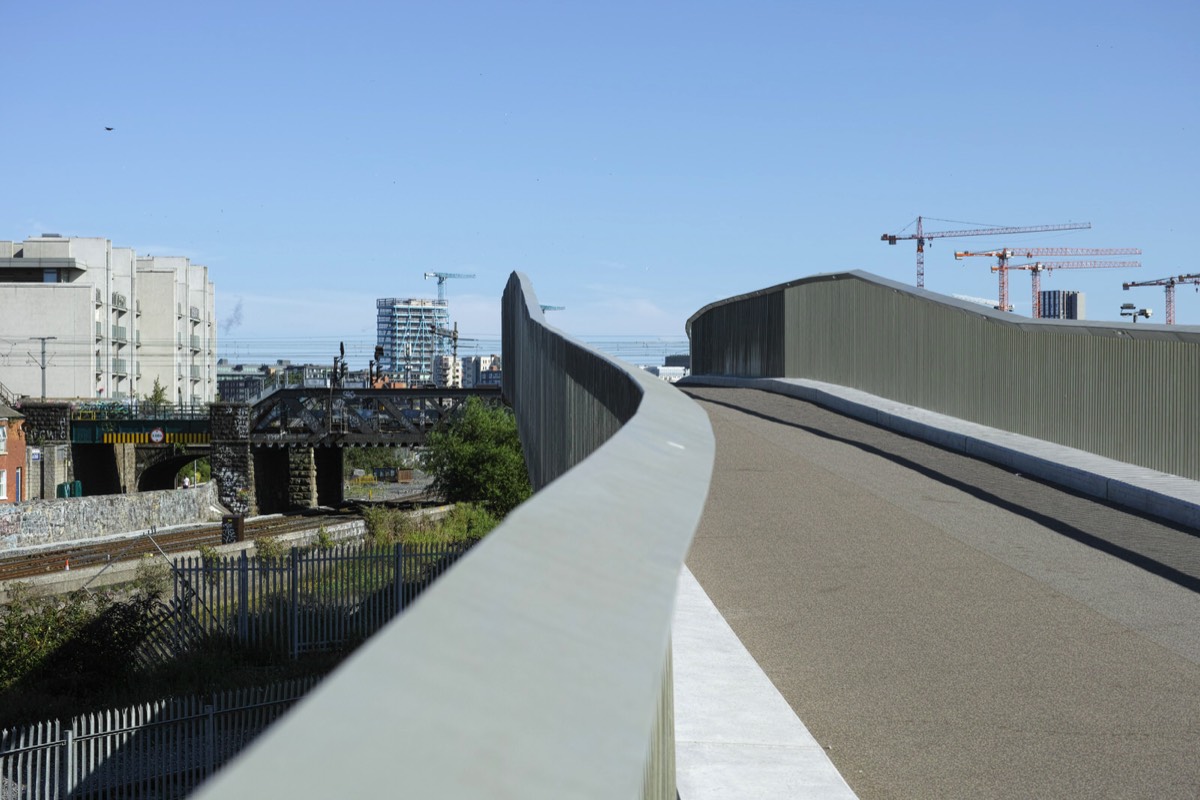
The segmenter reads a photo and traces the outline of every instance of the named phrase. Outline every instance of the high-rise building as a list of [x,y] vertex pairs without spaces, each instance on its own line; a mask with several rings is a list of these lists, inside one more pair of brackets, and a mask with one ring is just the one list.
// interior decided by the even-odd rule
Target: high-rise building
[[449,329],[449,318],[446,303],[424,299],[378,298],[377,303],[377,346],[382,347],[381,368],[385,373],[412,386],[436,382],[438,357],[450,354],[451,344],[448,338],[437,333]]
[[103,237],[68,237],[48,233],[22,242],[0,241],[0,339],[13,345],[0,349],[0,380],[13,395],[42,396],[59,397],[129,400],[150,394],[156,378],[171,402],[204,403],[214,400],[216,335],[214,322],[215,292],[206,267],[191,264],[187,258],[139,258],[132,248],[116,247]]
[[1039,294],[1039,310],[1041,318],[1081,320],[1085,319],[1085,303],[1084,294],[1078,291],[1062,290],[1042,290]]
[[499,384],[501,360],[498,356],[494,354],[486,356],[472,356],[462,359],[462,387],[470,388],[480,385]]

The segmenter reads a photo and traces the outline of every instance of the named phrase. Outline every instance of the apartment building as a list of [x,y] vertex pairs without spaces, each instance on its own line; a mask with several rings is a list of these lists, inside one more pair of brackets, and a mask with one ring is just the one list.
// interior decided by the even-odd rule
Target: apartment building
[[451,346],[449,340],[437,331],[447,331],[450,324],[446,302],[414,298],[378,298],[377,303],[377,346],[382,348],[381,366],[385,373],[411,386],[435,382],[438,374],[437,365],[439,357],[450,354]]
[[157,377],[172,402],[211,403],[215,394],[215,291],[204,266],[191,264],[187,258],[139,257],[132,248],[115,246],[103,237],[68,237],[45,234],[22,241],[0,241],[0,381],[13,396],[127,400],[148,396]]

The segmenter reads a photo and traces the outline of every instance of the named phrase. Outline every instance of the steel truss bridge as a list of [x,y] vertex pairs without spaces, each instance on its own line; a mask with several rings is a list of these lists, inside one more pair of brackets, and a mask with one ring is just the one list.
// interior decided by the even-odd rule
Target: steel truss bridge
[[500,386],[485,386],[468,389],[445,388],[403,389],[323,388],[294,388],[278,390],[254,405],[250,421],[249,437],[252,444],[259,446],[369,446],[422,445],[429,432],[440,428],[473,396],[491,403],[501,403]]

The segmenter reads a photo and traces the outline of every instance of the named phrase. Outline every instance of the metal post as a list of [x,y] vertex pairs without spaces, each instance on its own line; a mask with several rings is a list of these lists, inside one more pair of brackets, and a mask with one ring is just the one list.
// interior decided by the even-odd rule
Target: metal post
[[213,694],[214,703],[205,706],[204,711],[206,715],[205,726],[205,745],[206,751],[205,776],[211,776],[215,771],[215,693]]
[[248,625],[249,584],[248,577],[248,559],[246,550],[242,550],[240,555],[239,572],[239,640],[244,645],[249,644]]
[[299,607],[298,599],[299,569],[299,551],[297,547],[292,547],[290,561],[290,606],[291,628],[291,656],[293,660],[298,659],[299,653]]
[[403,586],[403,543],[397,542],[394,546],[394,572],[395,614],[397,615],[402,611],[404,599]]
[[74,731],[72,727],[66,731],[64,735],[63,743],[65,750],[65,776],[64,785],[65,789],[64,796],[69,796],[73,791],[75,787],[75,762]]
[[56,336],[43,336],[41,337],[29,337],[30,340],[39,340],[41,343],[41,358],[38,363],[41,370],[41,400],[46,400],[46,369],[47,365],[46,352],[46,342],[49,340],[57,340]]

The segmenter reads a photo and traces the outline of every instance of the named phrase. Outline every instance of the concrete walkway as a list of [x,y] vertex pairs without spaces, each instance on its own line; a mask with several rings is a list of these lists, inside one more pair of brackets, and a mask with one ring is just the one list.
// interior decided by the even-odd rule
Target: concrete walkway
[[[1019,474],[1019,463],[989,464],[846,418],[793,398],[742,389],[689,389],[709,411],[718,443],[711,497],[687,563],[766,675],[861,798],[1050,797],[1200,797],[1200,542],[1194,530],[1157,521]],[[681,799],[696,797],[843,797],[845,791],[811,755],[815,750],[807,737],[789,733],[792,764],[810,756],[812,780],[739,793],[734,773],[693,783],[705,771],[715,776],[713,754],[687,726],[686,658],[676,658]],[[1163,477],[1184,513],[1192,485]],[[1117,476],[1094,473],[1093,483],[1141,481],[1125,472]],[[688,795],[721,783],[730,791]],[[729,710],[732,728],[745,725]],[[724,763],[737,767],[731,750]]]

